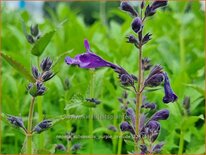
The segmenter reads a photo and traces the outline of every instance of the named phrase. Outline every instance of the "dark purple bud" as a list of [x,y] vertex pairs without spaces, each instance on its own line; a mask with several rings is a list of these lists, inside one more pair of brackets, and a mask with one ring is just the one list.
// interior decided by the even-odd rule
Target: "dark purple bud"
[[162,148],[164,144],[162,143],[158,143],[160,144],[156,144],[152,149],[152,153],[158,153],[156,154],[160,153]]
[[127,2],[121,2],[120,6],[121,10],[128,12],[133,16],[136,17],[138,16],[138,14],[132,6]]
[[35,38],[39,33],[38,24],[35,25],[30,27],[31,36],[32,34]]
[[152,4],[151,6],[153,10],[157,10],[155,9],[166,6],[168,1],[166,0],[155,0]]
[[150,69],[152,66],[150,62],[150,59],[146,58],[142,59],[142,69],[146,70],[145,71]]
[[142,21],[139,17],[138,17],[134,18],[134,19],[131,25],[133,30],[135,33],[139,33],[142,29],[143,26]]
[[50,71],[45,71],[42,76],[43,83],[44,82],[45,82],[49,80],[55,76],[55,74]]
[[174,92],[173,91],[170,85],[169,79],[166,73],[164,73],[165,82],[164,83],[164,88],[165,96],[163,97],[163,101],[164,103],[175,102],[178,98]]
[[156,109],[156,104],[154,103],[145,103],[140,107],[143,108],[144,108],[152,110]]
[[31,95],[34,97],[43,95],[45,93],[46,89],[46,87],[42,84],[44,83],[38,82],[37,82],[33,84],[31,83],[29,83],[28,88],[27,86],[28,91],[30,94]]
[[71,148],[72,152],[75,152],[81,149],[82,145],[81,147],[81,144],[74,144]]
[[10,123],[17,127],[19,127],[25,130],[24,124],[22,118],[20,117],[10,115],[6,115],[8,116],[7,119]]
[[121,131],[127,131],[133,134],[135,134],[135,132],[133,128],[129,123],[125,121],[126,122],[122,122],[120,126]]
[[145,5],[145,4],[144,0],[141,2],[141,9],[143,9]]
[[120,76],[120,80],[122,85],[125,86],[130,86],[134,85],[134,79],[130,76],[132,75],[127,74],[123,74],[121,75]]
[[94,98],[87,98],[86,101],[94,103],[96,105],[97,105],[101,103],[100,101]]
[[154,15],[156,12],[155,8],[154,10],[149,4],[146,8],[145,13],[145,17]]
[[145,129],[145,134],[150,138],[151,142],[154,142],[157,138],[159,134],[160,128],[160,123],[156,121],[152,121],[154,120],[150,121],[149,121],[146,126]]
[[151,118],[151,120],[157,121],[161,120],[165,120],[168,119],[169,115],[169,111],[166,109],[162,109],[164,110],[160,110],[155,113]]
[[39,73],[37,67],[33,66],[32,67],[32,73],[34,78],[37,79],[38,79],[40,74]]
[[35,42],[32,36],[30,35],[26,35],[26,38],[29,43],[32,44]]
[[52,124],[52,121],[50,120],[44,120],[38,124],[34,127],[33,132],[35,132],[39,134],[40,133],[50,128]]
[[144,85],[150,87],[154,87],[158,86],[162,83],[164,79],[164,75],[162,71],[162,67],[159,65],[155,65],[157,66],[154,66],[149,75],[145,81]]
[[147,154],[148,152],[147,146],[145,144],[141,144],[140,146],[141,154]]
[[142,43],[145,44],[150,40],[151,40],[151,38],[152,34],[148,33],[143,37]]
[[134,35],[130,35],[126,37],[128,39],[127,42],[128,43],[138,44],[138,40],[136,39]]
[[132,108],[128,108],[126,112],[126,115],[131,119],[133,127],[135,127],[136,119],[135,118],[135,114]]
[[62,144],[57,144],[55,147],[55,151],[59,151],[58,150],[62,151],[66,151],[66,147]]
[[131,74],[130,76],[132,77],[134,81],[138,81],[138,79],[135,75]]
[[52,63],[53,63],[49,57],[45,58],[44,58],[41,63],[40,66],[42,70],[43,71],[49,71],[51,69]]
[[117,130],[117,129],[114,125],[110,125],[108,128],[108,130],[110,130],[114,132],[118,131]]

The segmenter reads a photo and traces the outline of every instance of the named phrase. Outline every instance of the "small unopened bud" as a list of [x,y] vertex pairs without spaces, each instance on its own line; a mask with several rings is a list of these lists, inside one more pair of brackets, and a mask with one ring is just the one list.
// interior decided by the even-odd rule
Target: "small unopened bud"
[[156,154],[160,153],[162,148],[164,145],[163,143],[158,143],[160,144],[156,144],[152,149],[152,153],[156,153]]
[[133,134],[135,134],[135,132],[133,128],[129,123],[125,121],[126,122],[122,122],[120,126],[121,131],[128,131]]
[[167,120],[169,116],[169,111],[166,109],[162,109],[164,110],[160,110],[155,113],[152,117],[151,120],[157,121],[162,120]]
[[145,134],[150,138],[151,142],[154,142],[157,138],[159,134],[160,128],[160,123],[156,121],[152,121],[154,120],[150,121],[149,121],[146,126],[145,129],[146,134],[145,132]]
[[139,33],[142,29],[143,25],[142,24],[142,20],[138,17],[134,18],[134,19],[131,26],[132,26],[132,28],[135,33]]
[[33,66],[32,69],[32,73],[34,78],[37,79],[38,79],[40,74],[39,73],[37,67]]
[[36,37],[39,33],[38,24],[35,25],[30,27],[30,31],[33,36]]
[[19,127],[25,130],[24,124],[22,118],[20,117],[9,115],[8,114],[7,120],[12,124],[17,127]]
[[143,37],[142,43],[145,44],[150,40],[151,40],[151,38],[152,34],[148,33]]
[[139,15],[138,14],[131,5],[127,2],[121,2],[120,6],[121,10],[128,12],[133,16],[135,17]]
[[87,98],[86,101],[91,102],[97,105],[101,103],[100,101],[94,98]]
[[35,41],[31,35],[26,35],[26,37],[27,41],[31,44],[33,44]]
[[187,113],[188,115],[190,112],[190,97],[186,96],[184,99],[183,104],[183,106]]
[[135,118],[135,114],[132,108],[128,108],[126,112],[126,114],[131,120],[134,127],[135,125],[136,120],[135,122],[136,119]]
[[76,152],[81,149],[82,145],[81,147],[81,144],[74,144],[71,148],[72,152]]
[[143,108],[144,108],[152,110],[156,109],[156,104],[154,103],[145,103],[140,107]]
[[120,80],[122,84],[122,85],[127,86],[134,85],[134,79],[128,74],[123,74],[121,75],[120,76]]
[[52,124],[52,121],[50,120],[44,120],[38,124],[34,127],[33,132],[35,132],[39,134],[40,133],[48,129],[49,129]]
[[145,5],[145,4],[144,0],[141,2],[141,9],[143,9]]
[[145,144],[141,144],[140,146],[141,154],[147,154],[148,152],[147,146]]
[[129,39],[127,41],[127,43],[131,43],[136,44],[138,43],[138,41],[135,37],[134,35],[130,35],[125,38]]
[[43,73],[42,78],[44,82],[48,81],[49,80],[55,76],[55,74],[50,71],[47,71]]
[[142,69],[146,70],[145,71],[150,69],[152,66],[150,62],[150,59],[146,58],[142,59]]
[[38,82],[37,82],[33,84],[31,83],[30,82],[27,88],[30,95],[34,97],[44,95],[44,94],[46,90],[46,87],[42,84],[44,83]]
[[55,147],[55,151],[59,151],[58,150],[62,151],[66,151],[66,147],[62,144],[57,144]]
[[43,59],[40,65],[41,69],[44,71],[49,71],[51,69],[52,63],[53,63],[49,57],[48,57],[44,59]]

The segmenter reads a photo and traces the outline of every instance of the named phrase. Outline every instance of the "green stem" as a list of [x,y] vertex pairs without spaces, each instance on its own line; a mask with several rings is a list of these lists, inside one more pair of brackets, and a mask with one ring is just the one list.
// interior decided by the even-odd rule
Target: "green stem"
[[[139,49],[139,58],[138,73],[138,87],[136,97],[136,127],[135,125],[136,129],[136,136],[138,136],[139,132],[139,126],[140,112],[140,108],[142,104],[142,92],[143,78],[142,63],[142,46],[140,46]],[[138,153],[138,137],[135,137],[135,153]]]
[[106,6],[106,2],[103,0],[104,1],[100,1],[100,18],[103,25],[106,25],[107,24],[106,17],[106,10],[105,12]]
[[[89,138],[90,136],[89,142],[90,154],[93,154],[93,108],[89,108]],[[90,86],[90,98],[93,98],[94,96],[94,70],[91,70]]]
[[[37,104],[38,108],[37,106],[38,110],[38,120],[40,123],[43,119],[43,113],[42,102],[42,98],[40,95],[37,100]],[[39,136],[38,144],[40,148],[44,148],[44,133],[41,133]]]
[[121,155],[122,149],[122,141],[123,137],[122,139],[123,133],[120,131],[118,145],[118,149],[117,154],[120,155]]
[[28,122],[27,134],[26,136],[27,140],[26,151],[27,154],[32,154],[32,125],[33,115],[34,109],[35,97],[32,97],[32,98],[29,111]]
[[184,141],[184,133],[182,129],[181,130],[180,136],[179,147],[178,154],[182,154],[183,153]]

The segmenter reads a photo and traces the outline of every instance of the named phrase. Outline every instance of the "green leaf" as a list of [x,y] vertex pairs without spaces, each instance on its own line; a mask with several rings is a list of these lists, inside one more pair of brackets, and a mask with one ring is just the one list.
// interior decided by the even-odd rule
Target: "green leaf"
[[27,79],[32,82],[36,81],[35,80],[27,69],[19,62],[18,62],[12,58],[13,57],[6,55],[8,54],[1,53],[2,57],[14,68]]
[[31,53],[36,56],[40,56],[44,51],[47,46],[51,40],[55,32],[53,29],[52,31],[51,31],[47,33],[42,36],[41,37],[40,39],[36,41],[36,42],[32,48]]
[[192,84],[185,84],[185,85],[194,89],[202,95],[205,96],[205,90],[202,88],[196,85]]

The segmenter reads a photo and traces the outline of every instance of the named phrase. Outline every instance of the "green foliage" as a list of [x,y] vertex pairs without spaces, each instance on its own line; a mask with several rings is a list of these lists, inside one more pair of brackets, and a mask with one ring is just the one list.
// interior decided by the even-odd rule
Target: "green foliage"
[[[53,60],[55,65],[53,69],[57,74],[52,80],[46,83],[47,91],[43,97],[41,103],[43,111],[42,116],[39,115],[37,106],[35,107],[34,120],[33,125],[36,125],[40,119],[53,119],[55,126],[35,137],[34,141],[36,153],[55,153],[54,148],[55,144],[62,143],[67,146],[67,141],[57,139],[57,135],[63,135],[71,130],[73,124],[77,129],[75,135],[88,135],[88,119],[69,119],[69,116],[75,116],[84,117],[88,116],[88,103],[84,100],[89,97],[90,75],[88,70],[66,65],[64,61],[65,56],[69,56],[73,57],[77,54],[85,52],[83,41],[86,37],[90,42],[92,51],[107,60],[117,64],[123,67],[130,73],[137,74],[137,49],[127,43],[125,37],[129,34],[133,33],[130,28],[131,18],[116,8],[105,10],[111,19],[105,24],[101,23],[106,19],[98,19],[90,25],[86,24],[80,10],[70,9],[66,3],[59,2],[52,16],[39,24],[39,28],[44,35],[32,47],[27,42],[22,29],[21,18],[23,18],[28,28],[32,22],[29,13],[21,10],[9,12],[2,6],[2,51],[1,55],[3,59],[2,64],[2,113],[22,116],[23,120],[27,122],[27,117],[31,98],[26,92],[27,80],[32,81],[33,79],[30,74],[30,67],[37,64],[37,59],[31,56],[31,52],[41,60],[48,55]],[[200,3],[193,1],[189,12],[184,12],[189,2],[169,2],[168,10],[162,11],[158,11],[156,16],[146,20],[145,30],[153,34],[152,39],[143,50],[144,57],[149,57],[153,64],[161,64],[171,80],[172,87],[179,98],[177,102],[166,105],[162,103],[163,92],[162,87],[155,91],[148,90],[147,100],[157,103],[158,109],[163,108],[167,108],[170,112],[169,120],[161,122],[161,133],[157,141],[164,141],[163,154],[176,154],[181,151],[179,145],[183,140],[183,148],[182,153],[187,154],[201,154],[205,153],[205,126],[204,121],[205,117],[204,62],[204,30],[205,26],[204,21],[204,13],[200,8]],[[121,119],[113,117],[98,119],[98,116],[102,115],[117,116],[121,115],[121,108],[118,99],[121,95],[123,90],[120,86],[117,76],[111,69],[103,68],[95,70],[94,98],[98,98],[102,103],[94,108],[94,136],[101,137],[106,134],[116,137],[120,135],[119,126]],[[24,141],[22,134],[12,128],[4,121],[2,121],[2,153],[15,154],[21,152],[22,145]],[[94,146],[94,153],[109,154],[117,153],[119,138],[106,139],[95,139]],[[89,154],[89,141],[86,139],[76,138],[70,144],[81,143],[84,147],[77,152]],[[122,153],[126,154],[133,149],[133,142],[124,138],[122,146]],[[191,100],[190,114],[186,115],[182,103],[185,96],[190,96]],[[108,131],[109,125],[113,125],[117,128],[117,132]],[[129,106],[133,106],[133,98],[136,97],[129,92],[129,97],[131,101]],[[99,12],[94,12],[95,16],[105,17],[99,15]],[[68,18],[68,22],[64,21]],[[148,72],[144,74],[147,76]]]

